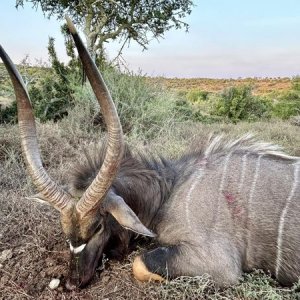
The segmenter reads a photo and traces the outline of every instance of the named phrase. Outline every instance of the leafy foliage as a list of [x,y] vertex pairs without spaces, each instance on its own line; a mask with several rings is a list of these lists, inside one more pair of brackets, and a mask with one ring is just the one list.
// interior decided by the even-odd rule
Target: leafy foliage
[[17,105],[15,100],[12,104],[2,109],[0,104],[0,124],[3,123],[16,123],[17,119]]
[[[50,57],[53,73],[49,76],[47,76],[41,80],[40,85],[34,85],[29,89],[29,94],[32,100],[36,115],[38,117],[43,121],[51,119],[55,121],[60,119],[64,116],[68,114],[68,109],[74,105],[73,88],[71,84],[69,76],[71,69],[74,70],[74,66],[66,66],[58,60],[54,46],[54,39],[50,37],[48,47],[48,52]],[[71,73],[76,74],[76,71]]]
[[292,80],[292,89],[295,91],[300,91],[300,76],[295,76]]
[[273,116],[283,119],[288,119],[293,116],[300,115],[300,90],[298,91],[292,90],[282,94],[276,101],[273,105],[273,109],[272,110]]
[[186,96],[187,100],[188,100],[194,103],[201,102],[199,101],[204,101],[208,99],[210,93],[207,91],[200,90],[196,90],[192,89],[194,90],[189,91]]
[[234,122],[241,120],[257,120],[260,118],[265,118],[270,116],[270,109],[271,105],[270,102],[262,98],[252,95],[252,88],[249,86],[242,86],[240,87],[232,87],[228,89],[225,89],[217,99],[215,106],[213,110],[213,113],[219,116],[223,116]]
[[203,109],[203,105],[198,102],[196,104],[189,101],[188,99],[181,98],[176,101],[176,110],[178,117],[179,115],[180,120],[186,121],[190,121],[206,123],[211,123],[215,122],[220,121],[219,117],[215,115],[209,114],[207,108]]
[[[108,86],[117,109],[123,129],[124,133],[141,136],[148,138],[158,134],[163,127],[168,123],[170,127],[177,121],[182,120],[183,116],[176,111],[176,101],[179,97],[174,93],[172,93],[158,85],[154,87],[148,83],[146,77],[140,74],[124,73],[117,68],[106,66],[102,72],[104,79]],[[99,126],[104,129],[104,123],[102,117],[100,108],[94,94],[88,84],[82,87],[77,87],[75,92],[76,106],[70,113],[69,119],[74,118],[77,123],[80,121],[84,127],[93,130],[95,126]]]
[[[68,67],[58,61],[54,45],[54,38],[49,38],[48,50],[51,62],[52,68],[40,73],[39,75],[31,76],[29,72],[23,73],[24,65],[27,69],[31,69],[24,60],[19,68],[22,74],[24,82],[27,86],[30,98],[34,109],[35,115],[41,121],[53,120],[56,121],[67,115],[70,108],[74,106],[74,86],[73,88],[74,79],[78,80],[79,76],[79,66],[76,70],[76,65],[69,64]],[[5,107],[4,109],[0,109],[0,123],[15,123],[17,120],[17,106],[15,100],[12,105]]]
[[49,17],[56,15],[60,20],[67,14],[82,28],[86,38],[89,51],[96,59],[96,56],[101,57],[104,55],[104,43],[112,40],[119,39],[123,44],[120,51],[122,51],[125,44],[135,41],[145,49],[153,38],[157,39],[162,37],[164,33],[172,28],[179,29],[183,28],[188,29],[188,24],[182,21],[185,16],[191,13],[192,1],[188,0],[169,0],[157,1],[153,0],[145,1],[132,1],[114,0],[98,1],[94,0],[76,1],[54,0],[16,0],[16,8],[23,6],[25,2],[31,2],[35,8],[41,7],[42,11]]

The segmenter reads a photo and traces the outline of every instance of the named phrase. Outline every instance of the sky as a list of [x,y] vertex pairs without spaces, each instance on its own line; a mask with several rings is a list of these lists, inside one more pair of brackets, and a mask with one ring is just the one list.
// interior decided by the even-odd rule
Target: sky
[[[141,47],[133,43],[129,47],[124,49],[123,56],[128,68],[133,71],[139,71],[150,76],[159,76],[185,78],[223,78],[256,77],[292,77],[300,74],[300,0],[196,0],[191,15],[184,20],[190,25],[188,34],[183,30],[171,30],[158,42],[154,39],[149,46],[149,50],[143,52]],[[47,45],[49,36],[54,37],[57,52],[60,59],[64,61],[67,59],[62,36],[60,32],[62,21],[58,21],[54,17],[49,20],[43,16],[42,10],[34,10],[28,2],[24,8],[15,9],[15,0],[2,0],[0,4],[0,42],[15,63],[19,63],[28,53],[32,64],[37,60],[48,61]],[[110,58],[114,58],[118,50],[119,44],[115,43],[107,45],[107,51]]]

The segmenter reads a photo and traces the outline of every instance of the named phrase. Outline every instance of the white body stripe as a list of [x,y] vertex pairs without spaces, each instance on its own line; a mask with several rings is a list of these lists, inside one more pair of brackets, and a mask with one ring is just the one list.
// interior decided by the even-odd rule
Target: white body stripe
[[191,230],[190,209],[189,206],[190,204],[192,192],[193,192],[196,186],[196,185],[199,181],[203,175],[204,173],[203,169],[200,169],[197,173],[193,180],[193,182],[188,192],[185,204],[185,208],[187,223],[189,230]]
[[250,208],[253,198],[255,190],[258,177],[260,168],[261,157],[264,155],[259,155],[257,160],[256,162],[255,173],[253,179],[253,180],[250,191],[248,205],[248,209]]
[[86,245],[87,244],[83,244],[77,247],[73,247],[71,243],[69,244],[70,246],[70,251],[75,254],[77,254],[81,252],[82,252]]
[[[254,174],[252,183],[248,200],[248,214],[247,219],[251,219],[249,218],[251,211],[251,206],[255,190],[257,181],[259,174],[260,167],[261,161],[261,157],[264,155],[259,155],[257,161],[256,160],[255,172]],[[251,234],[251,230],[252,229],[248,228],[247,233],[246,244],[247,242],[246,251],[246,259],[248,262],[248,256],[250,244]],[[249,227],[249,224],[248,225]]]
[[278,231],[277,246],[276,270],[276,277],[278,277],[278,275],[282,260],[282,237],[283,235],[285,218],[290,204],[293,197],[294,197],[297,186],[299,182],[299,172],[300,164],[298,164],[300,163],[294,164],[294,179],[292,187],[289,195],[287,199],[286,204],[281,214]]
[[229,160],[232,154],[233,153],[230,153],[226,156],[223,168],[223,171],[221,180],[219,188],[219,201],[221,197],[222,196],[222,192],[224,188],[225,181],[227,173],[228,166]]
[[218,192],[218,197],[216,205],[215,219],[214,217],[215,222],[218,217],[219,211],[219,206],[220,200],[222,197],[222,193],[224,188],[226,176],[227,174],[228,165],[230,158],[232,154],[231,152],[226,156],[223,168],[222,177],[221,179],[219,188]]
[[242,187],[244,183],[245,176],[247,163],[247,157],[249,154],[249,152],[243,156],[242,159],[242,166],[240,178],[240,181],[238,189],[238,193],[240,194]]
[[215,207],[215,211],[213,215],[212,222],[212,226],[215,227],[215,224],[216,226],[219,215],[220,205],[220,201],[222,197],[222,193],[224,188],[226,176],[227,174],[228,165],[232,152],[230,152],[225,158],[224,164],[223,166],[222,175],[218,191],[218,196],[217,201]]

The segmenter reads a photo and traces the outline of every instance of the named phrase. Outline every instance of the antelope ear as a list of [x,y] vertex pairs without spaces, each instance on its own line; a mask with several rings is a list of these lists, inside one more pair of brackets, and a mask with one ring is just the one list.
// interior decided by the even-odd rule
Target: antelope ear
[[117,220],[119,224],[123,227],[139,234],[151,237],[155,237],[156,235],[144,226],[136,215],[132,210],[125,202],[123,198],[117,195],[110,191],[106,198],[104,205],[104,209],[108,212]]

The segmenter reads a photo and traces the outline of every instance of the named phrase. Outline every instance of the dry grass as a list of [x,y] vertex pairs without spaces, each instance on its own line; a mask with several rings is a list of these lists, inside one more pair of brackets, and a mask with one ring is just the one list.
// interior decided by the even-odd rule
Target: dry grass
[[[92,283],[87,289],[68,292],[61,286],[56,290],[49,290],[48,285],[52,278],[60,278],[63,285],[67,274],[68,249],[60,228],[58,213],[50,207],[28,202],[24,197],[34,192],[31,184],[25,174],[23,162],[20,153],[20,145],[16,126],[2,126],[0,130],[0,295],[0,299],[299,299],[300,295],[297,291],[297,286],[290,289],[283,288],[267,275],[257,272],[245,276],[239,285],[221,290],[216,289],[207,276],[191,278],[187,277],[181,277],[164,284],[142,284],[135,281],[131,273],[131,265],[135,252],[122,262],[108,262],[103,272],[98,271]],[[249,131],[256,133],[259,138],[281,144],[286,148],[288,153],[300,156],[300,136],[299,127],[288,123],[275,121],[271,123],[242,123],[238,125],[226,124],[205,125],[199,124],[179,124],[174,128],[165,129],[152,141],[145,143],[133,137],[127,137],[128,142],[136,149],[161,153],[171,156],[176,156],[181,153],[193,143],[204,143],[208,134],[213,131],[217,133],[223,132],[232,136],[236,136]],[[98,139],[99,133],[87,134],[77,126],[73,133],[67,121],[59,124],[49,124],[39,125],[40,143],[45,164],[49,172],[58,182],[63,183],[67,178],[72,164],[76,163],[80,154],[81,144],[88,144]],[[10,255],[5,259],[1,258],[4,250],[10,250]]]
[[290,119],[291,124],[295,126],[299,126],[300,128],[300,114],[299,116],[295,116]]
[[233,86],[248,85],[253,86],[253,90],[254,94],[258,95],[262,95],[267,94],[274,92],[281,92],[289,90],[292,86],[292,82],[291,78],[256,78],[234,79],[218,79],[196,78],[185,79],[175,78],[150,78],[148,79],[152,84],[157,82],[162,83],[169,89],[182,91],[199,90],[211,92],[219,92],[226,88]]

